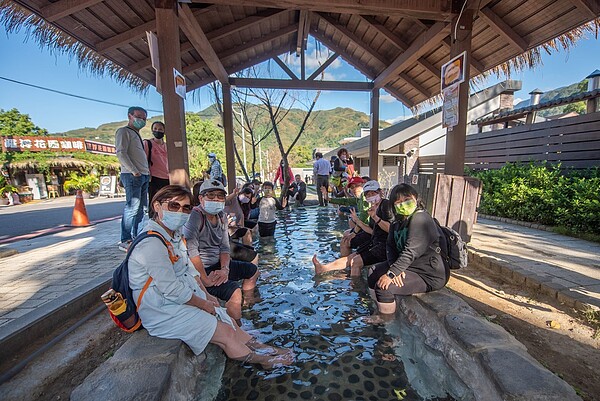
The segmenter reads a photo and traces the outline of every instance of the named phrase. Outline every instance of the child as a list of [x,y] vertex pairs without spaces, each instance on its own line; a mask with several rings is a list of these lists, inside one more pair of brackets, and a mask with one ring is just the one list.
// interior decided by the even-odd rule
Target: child
[[282,210],[287,204],[287,197],[284,197],[283,202],[283,206],[274,196],[274,185],[270,182],[264,182],[262,187],[264,195],[259,202],[259,217],[258,219],[259,233],[261,237],[266,237],[273,236],[276,228],[276,221],[275,210]]

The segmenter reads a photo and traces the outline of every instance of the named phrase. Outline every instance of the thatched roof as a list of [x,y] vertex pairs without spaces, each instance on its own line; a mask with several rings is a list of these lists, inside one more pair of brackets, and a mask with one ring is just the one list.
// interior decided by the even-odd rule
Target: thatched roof
[[[181,9],[189,11],[196,21],[192,24],[202,30],[227,74],[234,74],[244,69],[283,54],[292,53],[305,46],[307,36],[312,36],[372,80],[387,75],[383,88],[407,106],[414,107],[439,96],[440,66],[449,60],[452,33],[455,29],[449,22],[458,11],[451,8],[460,2],[448,0],[411,1],[347,0],[316,1],[312,0],[258,0],[251,2],[239,0],[191,0],[180,4]],[[151,65],[144,31],[156,29],[154,0],[89,0],[78,2],[67,0],[0,0],[0,21],[10,31],[23,28],[43,46],[74,56],[83,67],[95,73],[108,75],[141,91],[155,82],[155,73]],[[474,13],[470,75],[474,77],[489,73],[506,74],[539,65],[541,51],[552,52],[558,49],[568,49],[585,34],[598,34],[600,6],[596,0],[478,0],[465,3]],[[182,70],[188,82],[188,90],[193,90],[215,80],[215,72],[198,46],[182,31],[180,35]]]
[[[46,159],[42,163],[51,167],[72,168],[88,168],[90,169],[94,167],[94,163],[82,160],[70,158],[57,158],[53,159]],[[36,168],[40,166],[41,162],[35,159],[30,159],[14,162],[9,163],[9,168],[14,169],[21,169]]]

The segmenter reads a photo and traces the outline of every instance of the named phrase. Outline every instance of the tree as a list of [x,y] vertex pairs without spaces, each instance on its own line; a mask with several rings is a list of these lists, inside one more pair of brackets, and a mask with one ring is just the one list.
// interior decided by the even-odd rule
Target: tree
[[579,102],[571,103],[565,106],[563,110],[564,113],[574,112],[580,115],[585,114],[587,109],[586,103],[582,101]]
[[225,157],[225,147],[223,133],[214,123],[208,120],[202,120],[197,114],[191,113],[186,113],[186,128],[188,148],[190,178],[202,178],[204,173],[208,168],[208,153],[214,152],[221,162],[224,169],[226,168],[224,163]]
[[6,111],[0,108],[0,135],[5,136],[34,136],[47,135],[48,131],[35,125],[31,120],[29,115],[20,113],[16,108]]

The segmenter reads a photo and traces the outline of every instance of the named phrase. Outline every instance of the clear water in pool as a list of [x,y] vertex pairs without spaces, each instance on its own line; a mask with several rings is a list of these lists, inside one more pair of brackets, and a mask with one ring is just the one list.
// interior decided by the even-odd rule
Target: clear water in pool
[[[280,212],[275,237],[256,241],[260,257],[261,278],[253,299],[244,309],[244,328],[261,340],[270,344],[293,349],[297,360],[292,366],[265,371],[254,366],[228,361],[217,400],[418,400],[422,399],[411,386],[400,360],[396,356],[393,349],[393,339],[386,331],[384,326],[369,324],[363,320],[373,312],[364,278],[350,279],[345,272],[338,272],[315,278],[311,257],[316,253],[321,260],[329,261],[339,255],[339,240],[346,224],[337,217],[332,208],[306,207]],[[453,400],[448,396],[437,400]]]

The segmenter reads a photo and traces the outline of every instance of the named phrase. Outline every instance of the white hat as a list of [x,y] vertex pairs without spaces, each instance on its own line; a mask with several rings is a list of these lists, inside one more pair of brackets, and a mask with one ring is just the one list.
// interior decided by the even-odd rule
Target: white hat
[[222,191],[226,193],[226,191],[223,185],[220,181],[212,179],[208,179],[203,182],[200,188],[200,194],[204,194],[209,191],[218,190]]
[[216,158],[216,154],[211,152],[211,153],[208,154],[208,157],[211,158]]
[[364,192],[373,191],[378,191],[380,188],[380,186],[378,182],[374,180],[370,180],[363,185],[363,190]]

